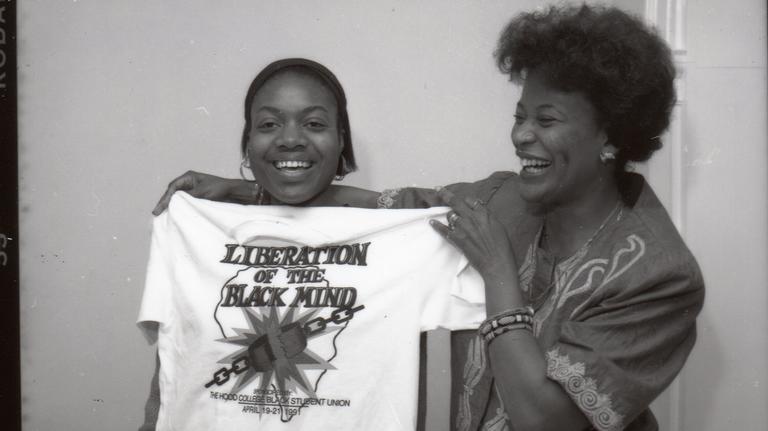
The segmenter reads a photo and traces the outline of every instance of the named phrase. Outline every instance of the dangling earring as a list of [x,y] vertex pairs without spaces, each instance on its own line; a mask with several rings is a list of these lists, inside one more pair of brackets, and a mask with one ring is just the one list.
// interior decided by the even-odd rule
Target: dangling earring
[[599,156],[601,163],[605,165],[610,161],[612,161],[616,159],[616,155],[612,152],[604,151],[602,151]]
[[[346,159],[342,156],[341,155],[339,164],[341,167],[341,172],[346,172],[347,170],[347,164]],[[344,179],[345,178],[345,174],[339,174],[334,177],[336,181],[340,181]]]
[[257,205],[263,205],[265,202],[265,197],[264,188],[258,184],[254,182],[254,195],[255,201]]

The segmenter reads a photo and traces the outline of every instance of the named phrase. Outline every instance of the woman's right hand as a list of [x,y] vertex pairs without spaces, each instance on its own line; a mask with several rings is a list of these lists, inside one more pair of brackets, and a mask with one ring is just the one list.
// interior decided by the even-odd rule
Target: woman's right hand
[[177,191],[184,191],[197,198],[218,201],[240,203],[244,203],[242,196],[254,197],[254,184],[245,180],[235,179],[229,179],[207,174],[193,171],[187,171],[186,173],[178,177],[169,183],[167,189],[152,212],[156,216],[162,213],[167,208],[173,194]]

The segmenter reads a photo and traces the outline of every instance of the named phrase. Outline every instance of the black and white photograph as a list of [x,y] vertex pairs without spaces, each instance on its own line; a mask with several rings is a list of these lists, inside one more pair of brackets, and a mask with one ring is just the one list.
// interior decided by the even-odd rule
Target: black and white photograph
[[6,387],[0,395],[9,429],[47,430],[486,431],[561,430],[697,431],[764,430],[768,427],[768,164],[767,4],[763,1],[661,0],[552,1],[544,0],[297,0],[155,1],[0,1],[0,111],[3,115],[0,238],[0,300],[8,310],[1,323]]

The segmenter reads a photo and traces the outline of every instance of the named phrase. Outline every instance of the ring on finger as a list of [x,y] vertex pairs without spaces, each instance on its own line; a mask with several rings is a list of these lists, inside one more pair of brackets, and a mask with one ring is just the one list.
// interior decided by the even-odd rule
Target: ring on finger
[[484,206],[485,204],[485,202],[480,199],[476,199],[470,206],[472,210],[476,210],[479,206]]
[[453,212],[450,212],[447,216],[447,220],[449,229],[453,230],[457,221],[458,221],[460,217],[457,213]]

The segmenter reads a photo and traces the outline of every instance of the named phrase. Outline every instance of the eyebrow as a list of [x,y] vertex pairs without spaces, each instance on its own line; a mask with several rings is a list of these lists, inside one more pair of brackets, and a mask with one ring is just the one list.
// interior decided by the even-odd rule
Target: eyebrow
[[[535,110],[550,108],[553,109],[558,110],[558,108],[554,105],[549,103],[541,105],[535,106]],[[525,109],[525,105],[518,101],[516,105],[517,108],[520,108]]]
[[[256,112],[265,111],[272,113],[274,115],[279,115],[283,114],[283,111],[274,107],[268,106],[262,106],[257,109]],[[302,115],[315,110],[320,110],[328,113],[328,109],[323,106],[319,105],[314,105],[305,108],[301,110]]]
[[[562,120],[568,120],[569,116],[564,112],[559,109],[554,105],[549,103],[544,104],[535,107],[534,112],[537,112],[543,109],[551,109],[555,111],[558,115],[562,116]],[[517,102],[516,109],[520,109],[525,110],[525,106],[521,102]]]
[[264,111],[268,112],[274,115],[278,115],[282,114],[282,111],[276,108],[268,106],[263,106],[254,111],[256,112],[255,113],[259,112]]
[[324,106],[318,105],[314,105],[316,106],[310,106],[302,110],[302,113],[305,113],[316,110],[321,110],[325,112],[329,112],[328,111]]
[[536,107],[536,110],[548,109],[552,109],[560,115],[561,115],[566,118],[568,118],[567,114],[565,113],[553,104],[544,104]]

